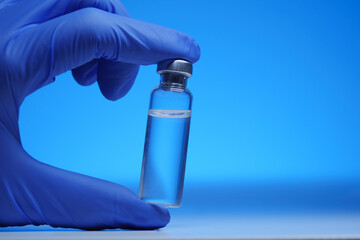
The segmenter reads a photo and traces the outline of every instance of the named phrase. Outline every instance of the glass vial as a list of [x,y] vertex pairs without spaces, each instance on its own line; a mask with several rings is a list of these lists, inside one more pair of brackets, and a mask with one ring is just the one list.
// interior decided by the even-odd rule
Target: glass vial
[[192,76],[192,64],[184,60],[168,60],[158,64],[157,72],[161,75],[160,84],[152,90],[151,95],[146,134],[141,176],[140,184],[139,197],[143,200],[152,203],[168,207],[179,207],[181,203],[184,180],[185,169],[189,132],[191,112],[192,96],[191,92],[186,88],[187,79]]

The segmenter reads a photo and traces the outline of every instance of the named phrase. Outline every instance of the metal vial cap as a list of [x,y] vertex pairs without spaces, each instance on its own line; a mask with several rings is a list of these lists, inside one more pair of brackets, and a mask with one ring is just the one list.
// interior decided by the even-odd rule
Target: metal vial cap
[[187,76],[189,79],[192,75],[192,70],[193,68],[191,63],[185,60],[177,59],[175,60],[165,60],[158,63],[157,68],[157,72],[158,74],[169,73],[178,73]]

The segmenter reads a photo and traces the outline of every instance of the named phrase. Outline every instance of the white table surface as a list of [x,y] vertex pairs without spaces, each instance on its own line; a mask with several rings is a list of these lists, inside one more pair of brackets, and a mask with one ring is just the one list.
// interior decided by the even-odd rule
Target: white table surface
[[86,239],[94,240],[123,239],[360,239],[360,183],[333,184],[327,183],[321,184],[307,183],[285,185],[225,185],[217,186],[213,184],[209,188],[188,186],[185,190],[182,208],[176,209],[171,209],[171,221],[168,226],[160,230],[148,231],[111,230],[99,231],[84,231],[71,229],[53,228],[46,226],[33,226],[0,228],[0,240],[25,240],[30,239],[34,240],[53,239],[59,240]]
[[32,226],[17,228],[6,228],[0,229],[0,239],[14,240],[27,239],[37,240],[48,239],[54,239],[58,240],[67,239],[89,239],[93,240],[98,239],[173,239],[360,239],[360,215],[342,214],[298,215],[255,215],[241,216],[216,214],[212,215],[207,214],[201,215],[189,215],[183,214],[178,216],[174,215],[170,224],[164,229],[152,231],[125,231],[121,230],[103,231],[82,231],[67,229],[56,229],[46,226],[42,226],[36,227]]

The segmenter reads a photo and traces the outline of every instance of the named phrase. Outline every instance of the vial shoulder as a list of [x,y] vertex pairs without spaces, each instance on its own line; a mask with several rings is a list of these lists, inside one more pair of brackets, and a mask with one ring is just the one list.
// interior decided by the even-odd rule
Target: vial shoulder
[[186,93],[192,97],[193,97],[193,95],[191,91],[187,88],[185,90]]
[[159,85],[152,89],[151,94],[177,94],[188,95],[192,96],[192,95],[191,91],[187,88],[182,89],[176,88],[171,88],[167,89],[162,87]]
[[164,89],[160,87],[156,87],[152,90],[151,95],[151,97],[152,99],[157,98],[168,99],[166,100],[171,101],[174,99],[182,99],[185,101],[191,101],[193,97],[192,93],[187,89],[183,89],[182,91],[172,91],[164,90]]
[[192,99],[192,95],[190,91],[186,89],[185,90],[180,92],[168,91],[165,90],[160,87],[155,87],[152,92],[151,95],[151,105],[150,103],[151,108],[166,109],[190,109],[191,107]]

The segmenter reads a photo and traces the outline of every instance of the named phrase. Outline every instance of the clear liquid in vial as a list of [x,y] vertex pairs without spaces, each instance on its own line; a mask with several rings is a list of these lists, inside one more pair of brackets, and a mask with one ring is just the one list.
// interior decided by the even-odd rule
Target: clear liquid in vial
[[139,197],[145,201],[169,207],[179,207],[181,203],[185,169],[190,120],[191,114],[191,110],[150,109],[149,111],[146,135],[144,154],[141,177],[140,186]]

